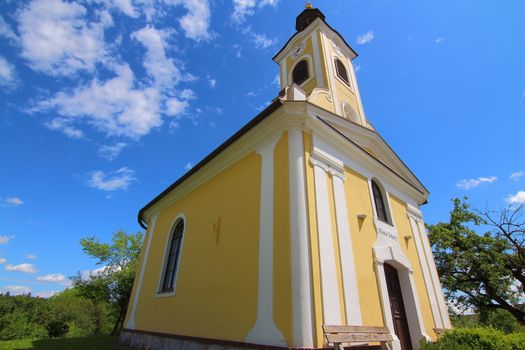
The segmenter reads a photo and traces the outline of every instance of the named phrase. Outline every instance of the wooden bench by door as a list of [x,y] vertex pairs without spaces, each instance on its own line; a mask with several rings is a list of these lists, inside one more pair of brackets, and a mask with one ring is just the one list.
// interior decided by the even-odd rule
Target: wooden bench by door
[[329,345],[333,345],[335,350],[344,350],[344,344],[366,343],[377,342],[384,344],[390,349],[390,345],[393,339],[389,331],[386,327],[362,326],[341,326],[323,325],[323,330],[326,338]]

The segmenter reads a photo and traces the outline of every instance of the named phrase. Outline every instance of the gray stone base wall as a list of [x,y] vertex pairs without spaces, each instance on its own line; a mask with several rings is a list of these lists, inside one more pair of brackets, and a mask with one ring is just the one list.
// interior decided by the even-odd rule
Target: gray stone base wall
[[209,342],[201,342],[196,340],[180,339],[172,337],[158,335],[139,332],[131,332],[124,330],[120,334],[118,342],[122,345],[133,349],[142,350],[244,350],[255,349],[255,347],[239,347],[223,344],[216,344]]

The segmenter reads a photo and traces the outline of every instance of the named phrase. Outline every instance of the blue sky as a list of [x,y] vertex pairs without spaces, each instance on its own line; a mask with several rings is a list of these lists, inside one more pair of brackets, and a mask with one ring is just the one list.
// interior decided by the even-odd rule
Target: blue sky
[[[118,228],[133,232],[141,230],[135,218],[139,209],[258,113],[278,93],[277,66],[270,60],[294,32],[295,17],[305,5],[303,0],[38,0],[0,2],[0,291],[25,292],[46,296],[65,287],[68,276],[96,268],[94,261],[83,254],[78,240],[93,235],[107,241]],[[525,3],[521,1],[441,1],[333,0],[312,2],[324,12],[329,23],[342,34],[360,55],[354,62],[367,118],[431,191],[429,203],[422,208],[427,222],[434,223],[447,218],[453,196],[469,196],[475,206],[493,208],[525,200]]]

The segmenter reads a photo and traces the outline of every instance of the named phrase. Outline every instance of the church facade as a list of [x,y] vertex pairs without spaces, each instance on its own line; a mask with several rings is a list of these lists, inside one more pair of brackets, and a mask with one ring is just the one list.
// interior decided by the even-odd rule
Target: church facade
[[281,93],[268,107],[182,177],[140,210],[139,221],[147,230],[139,266],[120,342],[138,349],[241,348],[326,348],[322,325],[358,325],[387,327],[394,338],[391,349],[417,349],[421,339],[436,340],[435,330],[452,327],[419,206],[426,203],[429,192],[375,130],[365,117],[353,66],[356,54],[339,33],[329,26],[320,10],[308,7],[297,17],[296,32],[274,58],[280,69]]

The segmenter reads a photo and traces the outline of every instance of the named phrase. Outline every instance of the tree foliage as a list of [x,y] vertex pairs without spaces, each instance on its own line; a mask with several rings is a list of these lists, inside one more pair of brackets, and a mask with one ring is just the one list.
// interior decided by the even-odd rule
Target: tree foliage
[[[478,310],[491,309],[503,309],[512,314],[521,324],[525,324],[525,313],[522,305],[525,294],[525,220],[523,220],[523,205],[514,208],[510,207],[504,208],[497,211],[480,211],[472,209],[465,199],[461,200],[456,198],[453,202],[454,206],[450,214],[449,222],[441,222],[435,225],[429,225],[429,235],[438,270],[440,274],[447,298],[467,308],[474,308]],[[474,229],[485,229],[486,233],[478,234]]]
[[113,306],[116,311],[116,316],[112,334],[116,334],[122,326],[125,317],[131,294],[134,279],[136,272],[142,244],[143,234],[140,232],[133,234],[128,234],[121,230],[114,233],[113,234],[111,243],[104,243],[95,237],[89,237],[81,240],[81,244],[84,252],[97,260],[97,265],[102,266],[97,273],[93,274],[88,278],[82,278],[81,274],[72,278],[74,286],[80,291],[81,295],[93,301],[95,305],[100,305],[107,302]]

